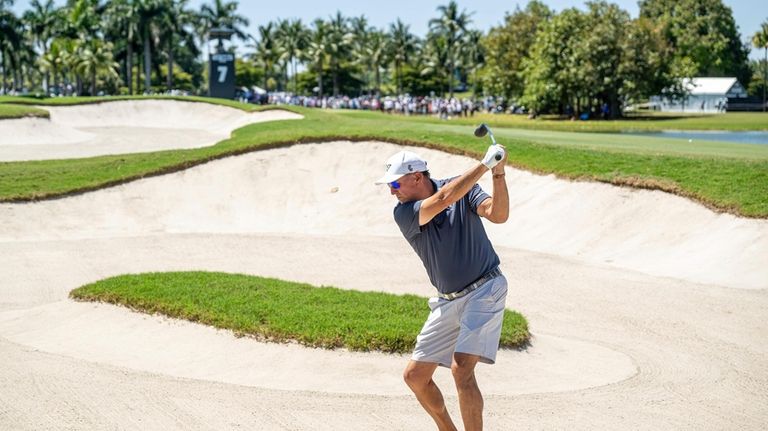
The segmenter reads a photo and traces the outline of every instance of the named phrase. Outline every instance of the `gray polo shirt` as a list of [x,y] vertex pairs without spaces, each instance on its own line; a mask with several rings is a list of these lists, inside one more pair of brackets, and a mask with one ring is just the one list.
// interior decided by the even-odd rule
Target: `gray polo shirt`
[[[480,217],[477,213],[477,207],[490,196],[476,184],[466,195],[437,215],[429,222],[423,226],[419,226],[419,211],[422,201],[415,201],[404,203],[398,203],[394,210],[394,218],[404,236],[423,262],[431,282],[439,292],[446,294],[458,291],[498,266],[500,262],[486,234]],[[455,178],[432,181],[436,191]]]

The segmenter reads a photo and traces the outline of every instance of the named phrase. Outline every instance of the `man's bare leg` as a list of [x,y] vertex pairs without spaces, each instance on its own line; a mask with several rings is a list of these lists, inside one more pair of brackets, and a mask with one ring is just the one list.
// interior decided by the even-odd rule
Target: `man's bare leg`
[[457,430],[447,411],[442,393],[432,379],[432,376],[438,365],[437,363],[422,362],[411,360],[408,364],[403,375],[405,381],[410,388],[414,393],[422,406],[433,419],[436,423],[440,431],[455,431]]
[[462,353],[455,353],[453,358],[452,369],[452,373],[456,384],[463,423],[466,431],[481,431],[483,427],[483,419],[482,415],[484,402],[475,377],[474,370],[480,356]]

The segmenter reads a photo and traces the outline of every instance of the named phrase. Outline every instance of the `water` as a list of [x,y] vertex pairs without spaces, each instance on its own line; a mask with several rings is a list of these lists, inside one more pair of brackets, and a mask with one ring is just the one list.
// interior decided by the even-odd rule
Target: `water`
[[768,145],[768,131],[749,131],[741,132],[719,131],[671,131],[649,132],[622,132],[626,134],[654,137],[672,138],[695,141],[699,140],[749,144],[753,144]]

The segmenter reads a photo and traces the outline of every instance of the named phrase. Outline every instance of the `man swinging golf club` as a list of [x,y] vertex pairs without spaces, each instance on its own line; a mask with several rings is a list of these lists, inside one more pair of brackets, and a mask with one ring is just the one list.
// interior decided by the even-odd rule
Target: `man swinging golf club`
[[[413,152],[401,151],[388,159],[384,176],[376,184],[387,184],[399,202],[394,209],[394,218],[405,238],[423,262],[431,282],[438,290],[437,296],[428,300],[431,312],[418,337],[413,354],[404,372],[404,379],[423,407],[435,421],[439,430],[457,430],[446,408],[442,393],[431,378],[438,366],[450,367],[457,387],[462,420],[466,431],[482,430],[483,399],[475,378],[474,369],[478,362],[493,364],[498,349],[508,283],[498,268],[500,262],[485,232],[480,217],[495,223],[506,222],[509,211],[509,198],[504,176],[506,151],[494,141],[481,161],[460,176],[442,180],[431,180],[426,161]],[[488,195],[475,183],[489,170],[493,173],[493,196]],[[483,124],[474,134],[481,137],[490,131]]]

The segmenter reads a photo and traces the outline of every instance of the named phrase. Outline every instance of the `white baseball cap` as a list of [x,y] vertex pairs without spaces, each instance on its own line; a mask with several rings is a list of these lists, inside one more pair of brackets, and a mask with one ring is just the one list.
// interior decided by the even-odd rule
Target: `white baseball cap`
[[409,151],[400,151],[388,159],[386,163],[386,173],[374,184],[387,184],[397,180],[405,175],[416,172],[423,172],[428,170],[427,166],[427,162],[418,155]]

